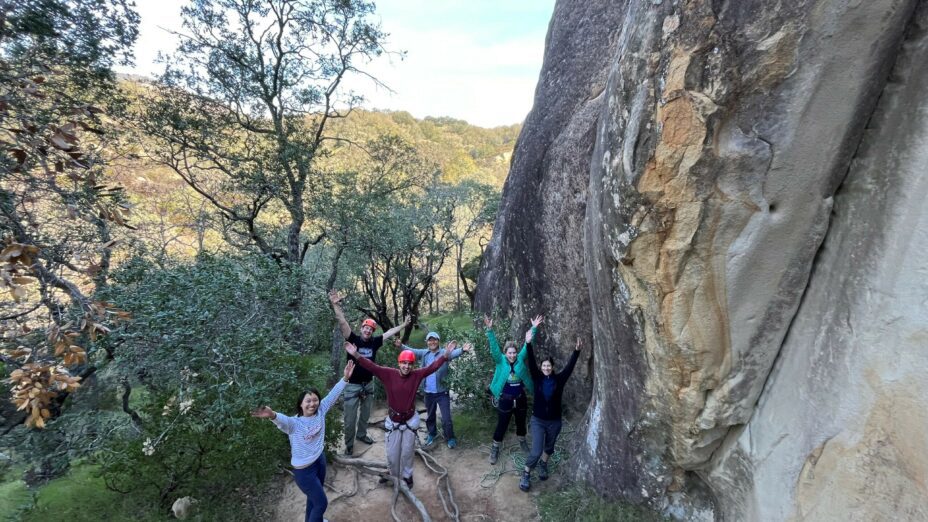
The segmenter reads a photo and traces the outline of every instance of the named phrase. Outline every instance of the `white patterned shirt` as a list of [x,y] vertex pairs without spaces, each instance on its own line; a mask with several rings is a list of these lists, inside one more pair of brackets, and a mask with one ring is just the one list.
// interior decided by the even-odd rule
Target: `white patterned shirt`
[[316,413],[310,417],[299,416],[293,417],[277,413],[272,421],[280,430],[288,435],[291,446],[291,466],[299,468],[314,463],[322,453],[324,444],[325,426],[325,417],[327,412],[335,402],[348,383],[343,379],[339,379],[338,383],[333,387],[325,398],[321,400]]

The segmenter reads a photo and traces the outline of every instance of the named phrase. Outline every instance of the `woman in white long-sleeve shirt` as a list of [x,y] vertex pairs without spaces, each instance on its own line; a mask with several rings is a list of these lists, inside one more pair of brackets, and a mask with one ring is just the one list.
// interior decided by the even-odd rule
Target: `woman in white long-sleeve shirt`
[[252,412],[252,416],[269,419],[282,431],[288,435],[291,446],[291,463],[294,468],[294,477],[298,486],[307,497],[305,522],[321,522],[328,503],[323,487],[326,471],[326,460],[323,452],[325,429],[325,417],[327,412],[335,402],[346,386],[354,368],[354,363],[349,360],[344,371],[344,377],[333,387],[325,398],[320,400],[320,394],[315,388],[302,393],[297,403],[297,415],[292,417],[275,412],[267,405]]

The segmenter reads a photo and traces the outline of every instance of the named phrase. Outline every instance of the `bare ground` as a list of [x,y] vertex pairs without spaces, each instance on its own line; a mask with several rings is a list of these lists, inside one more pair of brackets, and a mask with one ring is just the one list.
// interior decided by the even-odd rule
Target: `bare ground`
[[[449,473],[454,500],[460,511],[459,520],[463,522],[492,521],[540,521],[534,498],[536,494],[555,489],[557,481],[539,482],[533,479],[531,493],[523,493],[518,486],[520,475],[511,457],[519,451],[514,437],[507,436],[499,463],[493,467],[488,464],[488,441],[460,440],[457,448],[449,450],[441,438],[428,450]],[[330,504],[324,516],[331,522],[392,522],[390,507],[394,489],[391,484],[379,484],[376,477],[359,474],[351,467],[329,462],[327,470],[326,489]],[[415,460],[414,483],[413,492],[425,506],[433,521],[453,521],[445,512],[438,494],[437,475],[430,471],[418,455]],[[274,521],[295,522],[304,520],[306,498],[294,483],[290,476],[282,480]],[[369,433],[376,442],[370,446],[358,441],[355,445],[355,457],[385,463],[383,421],[371,425]],[[409,500],[400,495],[395,508],[400,521],[422,520]],[[419,431],[421,442],[426,438],[424,416]],[[372,419],[383,419],[386,412],[382,410],[372,413]],[[355,488],[356,475],[358,482],[357,494],[349,495]]]

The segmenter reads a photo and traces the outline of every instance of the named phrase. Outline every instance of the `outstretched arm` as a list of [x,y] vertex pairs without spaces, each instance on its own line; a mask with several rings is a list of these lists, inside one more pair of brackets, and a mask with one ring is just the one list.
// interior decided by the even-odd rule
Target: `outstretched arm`
[[263,418],[271,420],[282,432],[289,434],[292,432],[293,426],[293,418],[285,415],[276,413],[269,406],[264,406],[251,412],[251,416],[258,418]]
[[453,350],[450,356],[450,360],[456,359],[462,355],[466,352],[469,352],[473,350],[473,346],[471,342],[466,342],[462,348],[457,348]]
[[344,298],[344,296],[339,296],[337,292],[333,289],[328,294],[329,298],[343,337],[347,339],[351,334],[351,328],[345,317],[341,306],[341,302]]
[[446,348],[429,366],[414,371],[423,378],[437,371],[446,361],[450,360],[451,355],[456,346],[457,342],[453,340],[449,342]]
[[538,327],[543,321],[543,315],[538,315],[531,320],[532,327],[526,332],[525,337],[525,342],[518,356],[524,360],[527,353],[527,347],[533,340]]
[[319,413],[324,416],[344,390],[353,372],[355,365],[354,361],[349,360],[344,370],[343,377],[329,392],[324,399],[320,402]]
[[392,328],[386,331],[383,335],[383,340],[385,341],[401,331],[409,324],[410,324],[411,320],[410,316],[406,316],[403,323]]
[[356,364],[364,368],[382,380],[385,373],[390,371],[391,369],[377,365],[365,357],[358,355],[356,346],[346,342],[344,346],[345,351],[353,358]]
[[534,381],[539,382],[542,378],[541,372],[538,366],[531,341],[527,341],[525,346],[526,352],[525,364],[529,369],[531,376]]
[[565,382],[569,378],[573,371],[577,361],[581,350],[581,341],[578,336],[577,341],[575,349],[572,353],[570,358],[568,362],[563,369],[558,375],[558,379],[562,382]]

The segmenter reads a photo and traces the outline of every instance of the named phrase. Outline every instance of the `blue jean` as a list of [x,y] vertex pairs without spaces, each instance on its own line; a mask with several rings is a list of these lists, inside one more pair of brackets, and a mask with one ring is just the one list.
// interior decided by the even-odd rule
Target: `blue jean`
[[435,437],[437,434],[436,410],[440,409],[442,420],[442,428],[445,439],[448,440],[455,438],[452,423],[449,392],[445,391],[436,393],[425,393],[424,401],[427,411],[427,415],[426,424],[429,436]]
[[323,488],[326,472],[326,463],[325,456],[323,453],[315,462],[308,467],[294,470],[294,476],[296,483],[300,489],[307,497],[305,522],[322,522],[324,513],[328,505],[328,501]]
[[562,428],[562,420],[543,420],[533,415],[530,422],[532,441],[531,451],[526,461],[526,466],[530,471],[536,466],[543,452],[550,456],[554,453],[556,440]]

